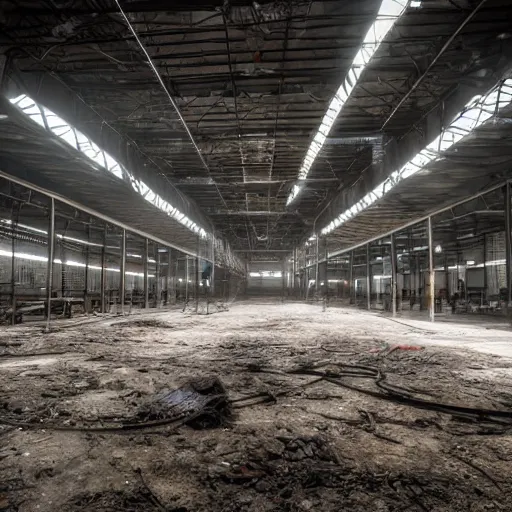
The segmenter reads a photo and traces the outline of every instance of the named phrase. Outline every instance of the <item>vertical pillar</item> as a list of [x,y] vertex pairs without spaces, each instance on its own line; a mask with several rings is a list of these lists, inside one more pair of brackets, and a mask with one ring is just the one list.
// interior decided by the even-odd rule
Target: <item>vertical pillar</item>
[[106,282],[106,256],[107,234],[107,225],[105,224],[103,236],[103,242],[101,250],[101,256],[100,291],[100,302],[101,314],[106,312],[105,288]]
[[318,297],[320,286],[319,265],[319,237],[317,233],[316,236],[316,262],[315,283],[315,293]]
[[390,254],[391,270],[391,286],[392,316],[396,316],[397,308],[397,272],[396,255],[395,238],[394,234],[391,234]]
[[[17,206],[16,218],[11,219],[11,238],[12,236],[11,243],[11,308],[12,309],[11,316],[11,324],[15,326],[16,320],[16,284],[15,275],[16,271],[15,260],[16,241],[17,229],[19,218],[20,205],[18,203]],[[14,217],[14,209],[15,207],[13,203],[12,217]],[[13,185],[11,182],[11,188]]]
[[435,314],[435,281],[434,258],[433,236],[432,227],[432,218],[428,217],[428,233],[429,255],[429,317],[431,322],[434,322]]
[[187,254],[185,257],[185,303],[189,302],[188,301],[189,283],[189,258]]
[[325,237],[324,240],[325,265],[325,297],[327,303],[329,299],[329,272],[328,251],[328,244],[327,237]]
[[48,239],[47,262],[47,280],[46,284],[47,300],[47,316],[46,331],[49,332],[51,320],[51,304],[53,281],[53,267],[55,244],[55,202],[54,198],[50,198],[49,222],[48,229]]
[[292,291],[294,297],[296,293],[296,287],[297,261],[297,248],[294,248],[293,252],[292,271]]
[[144,308],[147,309],[149,308],[149,274],[148,270],[149,248],[149,242],[147,238],[144,241],[143,267],[144,278],[144,284],[143,282],[144,290]]
[[352,302],[353,296],[355,297],[355,293],[354,272],[354,265],[353,267],[354,259],[354,252],[353,249],[350,253],[350,259],[349,280],[349,304],[353,303]]
[[[86,246],[85,258],[84,281],[84,311],[88,314],[88,291],[89,269],[89,243]],[[90,242],[91,230],[89,223],[87,226],[87,241]]]
[[[196,273],[195,282],[195,304],[196,314],[198,313],[199,305],[199,301],[200,285],[199,287],[200,279],[200,265],[199,254],[197,254],[196,257],[196,269],[195,275]],[[199,247],[199,242],[198,245]]]
[[286,257],[284,257],[282,263],[281,267],[282,269],[281,271],[282,275],[282,301],[284,302],[285,297],[286,281]]
[[512,244],[511,240],[512,236],[511,231],[511,188],[510,183],[506,182],[504,195],[505,203],[505,238],[506,260],[506,276],[507,298],[507,307],[512,307]]
[[174,300],[176,295],[174,289],[172,275],[173,271],[172,258],[172,249],[168,247],[168,253],[167,251],[168,256],[167,261],[168,265],[167,270],[166,286],[167,298],[167,305],[174,304]]
[[484,295],[487,299],[488,293],[488,280],[486,263],[487,257],[487,235],[484,234],[483,241],[483,251],[484,259],[483,257],[484,278]]
[[176,296],[178,295],[178,291],[179,289],[180,300],[181,298],[182,291],[181,289],[181,285],[177,284],[179,283],[178,277],[179,273],[179,255],[177,252],[175,263],[173,266],[173,295],[173,304],[176,304]]
[[157,245],[155,245],[155,263],[156,267],[155,274],[155,307],[159,309],[161,302],[161,258],[159,249]]
[[367,305],[367,309],[371,311],[371,273],[370,250],[370,245],[369,242],[366,246],[366,267],[367,267],[366,271]]
[[122,230],[121,247],[121,254],[120,277],[120,292],[121,314],[124,315],[125,290],[125,284],[126,262],[126,230],[124,229]]
[[[449,278],[448,259],[446,252],[445,251],[444,260],[444,269],[445,281],[446,297],[448,301],[449,301],[451,294]],[[484,272],[485,270],[485,248],[484,250]],[[484,242],[485,240],[485,234],[484,236]],[[485,246],[485,241],[484,244]]]
[[213,235],[212,254],[212,269],[210,275],[209,284],[210,288],[209,293],[210,291],[210,296],[213,297],[215,292],[215,260],[215,250],[216,246],[215,235]]

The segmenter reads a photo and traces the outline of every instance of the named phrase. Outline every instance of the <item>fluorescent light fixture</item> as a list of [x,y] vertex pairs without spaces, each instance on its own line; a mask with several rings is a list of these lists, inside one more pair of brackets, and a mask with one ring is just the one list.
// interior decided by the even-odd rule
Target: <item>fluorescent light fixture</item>
[[473,260],[468,260],[466,263],[467,266],[471,266],[475,265],[475,261]]
[[280,271],[254,271],[249,273],[250,278],[251,277],[262,277],[277,278],[281,278],[282,276],[282,272]]
[[95,163],[98,168],[106,170],[118,178],[130,181],[133,189],[153,205],[204,239],[207,235],[206,231],[149,188],[144,182],[136,179],[124,166],[103,150],[84,134],[45,107],[38,104],[28,96],[23,94],[15,98],[11,98],[10,102],[17,107],[33,121],[54,134],[76,150],[84,154]]
[[[376,202],[402,181],[425,169],[428,165],[440,159],[444,153],[458,143],[472,132],[494,116],[495,112],[509,106],[512,102],[512,79],[507,79],[496,86],[487,94],[474,97],[455,118],[448,127],[443,130],[439,136],[400,169],[395,171],[385,180],[353,206],[341,214],[321,230],[322,235],[326,235],[355,216]],[[464,235],[465,238],[474,235]]]
[[[14,254],[16,259],[44,262],[48,261],[47,257],[25,253],[15,252]],[[84,268],[87,266],[83,263],[70,260],[66,260],[64,263],[65,266],[76,267],[80,267]],[[0,250],[0,256],[5,257],[12,258],[12,252],[10,251]],[[125,274],[130,276],[143,277],[145,273],[141,273],[126,271]],[[107,271],[120,273],[120,268],[108,268],[108,267],[104,269]],[[88,268],[94,270],[101,270],[101,266],[89,265],[88,264]],[[62,264],[62,260],[57,258],[53,260],[54,264]],[[155,276],[149,273],[148,277],[154,278]]]
[[457,237],[457,240],[461,240],[471,238],[472,238],[476,235],[473,233],[466,233],[468,234],[464,234]]
[[[333,126],[343,107],[349,98],[365,68],[396,21],[406,9],[409,0],[382,0],[376,19],[368,31],[361,47],[355,57],[344,80],[334,97],[331,101],[328,108],[303,160],[298,176],[298,180],[305,180],[317,156],[321,150]],[[301,185],[294,185],[287,199],[287,206],[300,194]]]

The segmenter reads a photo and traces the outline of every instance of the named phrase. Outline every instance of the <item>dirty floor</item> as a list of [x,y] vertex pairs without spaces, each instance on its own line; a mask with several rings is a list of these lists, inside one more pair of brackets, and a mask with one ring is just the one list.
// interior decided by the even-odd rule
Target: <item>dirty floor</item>
[[[425,322],[402,322],[350,309],[328,309],[306,304],[240,304],[212,315],[193,315],[178,311],[100,319],[44,334],[38,326],[17,326],[0,331],[0,512],[165,511],[169,512],[374,511],[512,511],[512,333],[473,325],[431,325]],[[149,414],[155,397],[202,379],[214,378],[229,404],[216,423],[187,423],[187,416],[177,419]]]

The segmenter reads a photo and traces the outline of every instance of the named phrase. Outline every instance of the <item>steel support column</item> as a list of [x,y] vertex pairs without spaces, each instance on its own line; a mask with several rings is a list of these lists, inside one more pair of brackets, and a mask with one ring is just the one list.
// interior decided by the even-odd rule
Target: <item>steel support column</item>
[[319,237],[317,233],[316,236],[316,264],[315,285],[315,293],[318,298],[319,288],[320,279],[319,276],[319,247]]
[[144,241],[143,269],[144,277],[143,276],[144,282],[143,284],[144,288],[144,308],[147,309],[149,308],[149,268],[149,261],[148,263],[149,255],[149,240],[146,238]]
[[157,245],[155,245],[155,267],[156,265],[155,274],[155,308],[159,308],[161,304],[161,258],[159,249]]
[[[88,291],[89,269],[89,252],[90,254],[89,244],[87,244],[85,250],[85,258],[84,281],[84,309],[87,314],[88,312]],[[90,242],[91,232],[90,223],[87,226],[87,241]]]
[[107,234],[107,224],[105,227],[103,234],[103,242],[101,250],[101,258],[100,291],[100,303],[101,313],[105,313],[106,311],[105,289],[106,285],[106,256]]
[[47,262],[47,277],[46,281],[47,303],[47,312],[46,331],[49,332],[51,320],[51,305],[53,281],[53,268],[55,244],[55,200],[50,197],[49,221],[48,228]]
[[427,222],[428,226],[428,234],[429,256],[429,317],[431,322],[434,322],[435,316],[435,276],[434,257],[433,236],[432,223],[432,219],[433,218],[429,217]]
[[511,215],[511,187],[509,182],[505,186],[504,196],[505,204],[505,238],[506,260],[506,275],[507,297],[507,307],[512,307],[512,244],[511,240],[512,236],[511,231],[512,226]]
[[209,293],[210,297],[214,297],[215,289],[215,273],[216,275],[215,268],[215,236],[213,233],[212,254],[212,268],[209,281],[209,287],[210,285]]
[[124,229],[122,230],[121,245],[121,253],[120,276],[120,294],[121,314],[124,315],[125,291],[125,284],[126,262],[126,230]]
[[397,310],[397,270],[396,257],[395,236],[393,233],[390,238],[391,242],[390,246],[390,250],[391,274],[391,297],[392,305],[391,303],[392,315],[393,317],[396,316]]
[[[17,203],[16,214],[15,219],[11,217],[11,237],[12,235],[11,244],[11,306],[12,310],[11,315],[11,324],[15,326],[16,320],[16,264],[15,266],[16,258],[15,254],[16,250],[16,235],[19,219],[21,203]],[[14,217],[15,206],[13,202],[12,217]]]
[[371,275],[370,252],[370,244],[366,244],[366,264],[367,270],[366,268],[367,300],[367,309],[371,311]]
[[189,289],[189,257],[185,255],[185,303],[189,302],[188,301]]
[[200,278],[200,268],[199,266],[200,262],[198,254],[195,259],[196,263],[196,269],[195,275],[196,273],[195,282],[195,311],[197,315],[199,308],[199,294],[200,286],[199,288]]
[[285,257],[282,261],[282,299],[283,303],[285,299],[285,294],[286,284],[285,279],[286,281],[286,259]]
[[292,272],[292,291],[294,297],[296,293],[296,288],[297,282],[296,284],[297,264],[297,249],[296,247],[293,251]]
[[325,263],[325,297],[327,303],[329,299],[329,270],[328,249],[328,244],[327,237],[325,237],[324,241]]
[[352,302],[353,295],[355,299],[355,293],[354,290],[355,290],[354,275],[354,253],[353,249],[350,253],[350,260],[349,281],[349,304],[353,303]]
[[172,274],[173,270],[172,263],[172,249],[168,247],[167,256],[168,254],[167,262],[168,266],[167,268],[166,287],[167,305],[173,304],[172,297],[175,293],[173,295],[171,288],[173,288],[172,283]]

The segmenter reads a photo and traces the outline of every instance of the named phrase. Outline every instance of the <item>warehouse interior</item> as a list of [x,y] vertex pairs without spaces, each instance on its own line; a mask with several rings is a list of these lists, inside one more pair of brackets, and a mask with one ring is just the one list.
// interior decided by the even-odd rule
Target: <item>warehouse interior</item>
[[0,512],[165,511],[169,512],[434,511],[512,511],[512,0],[506,0],[113,0],[0,0]]

